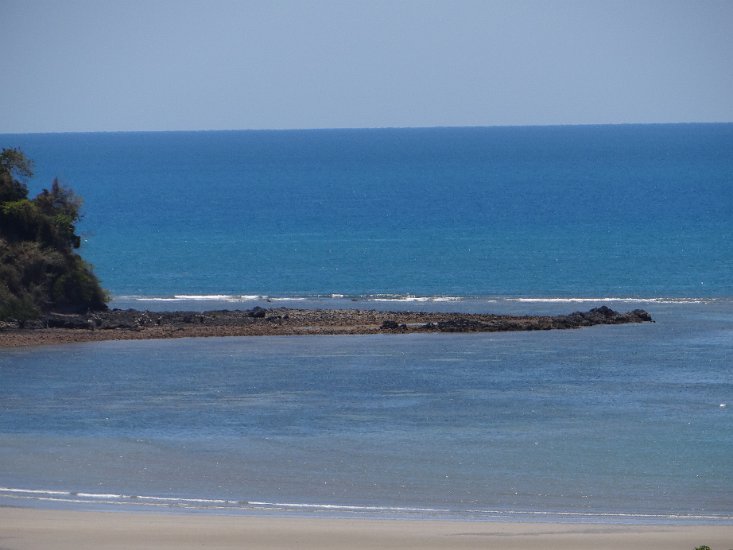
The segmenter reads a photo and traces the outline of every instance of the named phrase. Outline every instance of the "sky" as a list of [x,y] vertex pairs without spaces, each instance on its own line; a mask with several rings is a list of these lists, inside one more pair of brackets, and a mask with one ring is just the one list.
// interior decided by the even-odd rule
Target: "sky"
[[112,131],[465,126],[690,122],[733,122],[733,1],[619,0],[442,0],[300,0],[290,1],[204,0],[0,0],[0,133]]

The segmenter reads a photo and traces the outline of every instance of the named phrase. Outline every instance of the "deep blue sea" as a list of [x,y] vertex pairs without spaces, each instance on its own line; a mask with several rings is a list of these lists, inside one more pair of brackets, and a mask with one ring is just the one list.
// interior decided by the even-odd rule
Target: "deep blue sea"
[[733,128],[733,124],[554,127],[0,135],[0,147],[21,147],[35,162],[34,194],[57,177],[85,198],[82,252],[113,296],[112,306],[158,309],[230,309],[272,305],[533,313],[561,313],[605,304],[616,309],[647,308],[657,323],[535,333],[242,338],[96,343],[0,350],[0,505],[347,516],[618,522],[733,522]]
[[35,193],[58,177],[85,198],[84,252],[113,296],[234,295],[296,296],[393,294],[474,296],[495,295],[550,297],[599,296],[733,296],[733,124],[559,127],[73,134],[0,136],[0,146],[20,146],[37,164],[31,188]]

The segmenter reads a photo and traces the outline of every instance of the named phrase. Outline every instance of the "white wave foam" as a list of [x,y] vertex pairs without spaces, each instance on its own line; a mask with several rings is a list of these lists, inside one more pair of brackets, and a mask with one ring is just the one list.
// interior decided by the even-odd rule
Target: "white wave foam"
[[297,509],[330,510],[359,511],[405,512],[442,513],[450,513],[449,509],[405,507],[373,506],[342,505],[320,504],[296,503],[283,503],[255,501],[249,501],[248,504],[252,506]]
[[12,488],[0,487],[0,493],[6,492],[11,493],[25,493],[33,495],[34,494],[42,494],[65,495],[71,495],[71,493],[67,491],[48,490],[40,489],[24,489]]
[[128,300],[132,300],[140,302],[172,302],[183,301],[175,298],[153,297],[119,297],[118,300],[124,301]]
[[381,302],[426,302],[430,300],[430,298],[426,297],[404,296],[406,297],[386,298],[373,298],[372,301]]
[[407,294],[409,295],[377,295],[367,296],[366,299],[370,301],[381,302],[455,302],[464,300],[466,298],[455,296],[418,296]]
[[581,518],[593,518],[597,519],[606,518],[611,518],[633,520],[675,520],[698,521],[712,520],[717,521],[729,521],[733,520],[733,516],[723,515],[676,514],[659,514],[637,513],[609,512],[543,511],[521,510],[488,510],[477,509],[473,510],[467,510],[468,513],[479,514],[503,516],[523,516],[556,517]]
[[267,300],[268,296],[256,295],[235,295],[213,294],[211,295],[175,295],[172,297],[150,297],[136,296],[132,297],[122,296],[116,299],[121,300],[132,300],[142,302],[174,302],[197,301],[210,301],[233,302],[241,302],[263,300]]
[[130,498],[132,498],[140,500],[161,502],[180,503],[212,504],[240,504],[240,502],[238,501],[219,499],[184,498],[170,497],[142,496],[135,496]]
[[708,303],[712,301],[711,299],[693,298],[671,298],[661,297],[647,298],[625,297],[601,297],[597,298],[579,297],[571,297],[567,298],[506,298],[507,301],[522,303],[603,303],[607,302],[634,303],[687,304],[693,304]]
[[81,498],[106,499],[123,499],[130,497],[125,495],[119,494],[103,494],[78,492],[76,493],[70,493],[74,496]]
[[441,303],[471,301],[477,301],[487,303],[510,302],[531,304],[536,303],[577,304],[594,303],[659,304],[706,304],[715,302],[718,298],[678,297],[625,297],[621,296],[599,297],[530,297],[472,296],[422,295],[406,294],[370,294],[366,295],[335,293],[328,294],[311,294],[276,296],[253,294],[178,294],[171,296],[119,296],[114,300],[122,301],[151,302],[201,302],[242,303],[259,301],[276,302],[297,302],[326,300],[330,299],[388,303]]
[[257,299],[259,296],[243,296],[227,295],[215,294],[213,295],[175,295],[174,298],[179,300],[194,301],[238,301],[250,299]]
[[186,503],[203,505],[210,504],[220,504],[239,505],[244,503],[240,501],[216,499],[170,497],[143,495],[132,495],[112,493],[96,493],[39,489],[27,489],[0,487],[0,497],[10,497],[43,500],[86,503],[92,502],[121,503],[128,501],[147,501],[174,504]]
[[729,522],[733,521],[733,515],[664,513],[657,514],[625,512],[592,512],[492,509],[478,509],[456,510],[443,508],[392,506],[374,506],[339,504],[255,501],[203,498],[192,498],[146,495],[129,495],[113,493],[96,493],[40,489],[28,489],[0,487],[0,498],[33,501],[76,504],[98,504],[118,506],[157,507],[180,508],[204,511],[208,510],[251,511],[319,511],[359,513],[359,512],[392,515],[404,514],[433,516],[438,515],[496,518],[529,517],[581,519],[598,520],[641,521],[698,521]]

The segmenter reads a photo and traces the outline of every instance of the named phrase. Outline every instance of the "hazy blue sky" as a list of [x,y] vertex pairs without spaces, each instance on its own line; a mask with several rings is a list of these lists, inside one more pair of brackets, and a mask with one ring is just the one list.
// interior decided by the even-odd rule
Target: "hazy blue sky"
[[143,0],[139,1],[69,0],[0,0],[0,50],[2,54],[0,97],[0,132],[287,128],[733,121],[733,1],[613,0],[542,1],[307,1]]

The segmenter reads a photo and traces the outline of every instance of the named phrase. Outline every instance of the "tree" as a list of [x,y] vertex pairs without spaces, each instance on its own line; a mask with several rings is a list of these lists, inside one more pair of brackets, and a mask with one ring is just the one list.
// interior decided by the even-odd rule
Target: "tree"
[[41,211],[50,216],[60,215],[64,215],[74,222],[79,221],[81,208],[83,200],[70,189],[63,186],[59,183],[58,178],[55,178],[51,186],[51,190],[45,189],[33,200]]
[[40,211],[53,221],[56,231],[54,236],[59,239],[61,245],[67,244],[73,248],[79,248],[81,241],[79,236],[75,234],[75,224],[80,218],[80,212],[83,200],[71,190],[61,185],[56,177],[52,184],[51,190],[44,189],[33,201]]
[[77,312],[106,309],[106,296],[91,268],[74,250],[80,248],[81,240],[76,233],[75,223],[80,219],[82,200],[73,191],[54,180],[50,189],[45,189],[32,200],[28,198],[28,189],[24,180],[32,176],[32,164],[19,149],[3,149],[0,153],[0,318],[32,319],[47,311]]
[[32,177],[33,173],[32,168],[32,162],[18,149],[9,148],[11,149],[3,149],[0,153],[0,203],[8,201],[14,201],[23,199],[27,197],[28,191],[24,181]]

